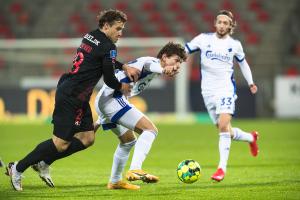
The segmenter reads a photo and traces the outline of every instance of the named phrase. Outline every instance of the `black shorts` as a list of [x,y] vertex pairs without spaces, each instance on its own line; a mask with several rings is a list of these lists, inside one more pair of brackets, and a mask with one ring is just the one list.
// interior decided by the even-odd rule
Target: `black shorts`
[[71,141],[74,135],[79,132],[92,131],[94,130],[93,125],[93,120],[90,106],[88,102],[81,102],[77,99],[69,95],[64,94],[63,92],[57,91],[55,98],[55,106],[53,114],[53,118],[52,122],[54,126],[53,134],[59,138],[67,141]]

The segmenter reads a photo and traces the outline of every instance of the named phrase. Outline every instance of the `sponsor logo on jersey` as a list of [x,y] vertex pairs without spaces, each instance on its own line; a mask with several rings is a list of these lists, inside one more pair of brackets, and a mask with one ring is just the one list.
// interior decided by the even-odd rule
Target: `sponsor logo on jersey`
[[230,57],[226,54],[224,55],[220,53],[216,53],[209,50],[205,52],[205,54],[208,59],[214,60],[218,60],[222,62],[230,62],[231,58],[232,57]]
[[94,38],[95,37],[89,34],[86,34],[84,37],[85,39],[94,44],[97,46],[99,45],[100,41],[98,41],[98,40]]
[[146,84],[147,83],[144,82],[140,83],[137,87],[138,91],[140,92],[144,90],[146,85]]

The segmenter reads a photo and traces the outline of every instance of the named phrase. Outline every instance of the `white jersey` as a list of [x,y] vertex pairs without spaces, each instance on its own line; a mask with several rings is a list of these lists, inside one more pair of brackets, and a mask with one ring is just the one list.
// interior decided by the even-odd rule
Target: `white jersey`
[[[163,70],[160,64],[160,60],[158,58],[150,57],[141,57],[137,59],[128,63],[129,66],[132,67],[139,69],[141,73],[137,82],[131,82],[130,80],[126,75],[124,71],[120,70],[116,70],[115,73],[116,78],[122,83],[131,83],[133,87],[131,92],[129,96],[130,97],[137,95],[140,93],[149,86],[150,83],[153,78],[163,73]],[[115,97],[122,96],[122,92],[116,91],[105,84],[104,84],[98,95],[111,96]]]
[[186,44],[186,50],[188,53],[192,53],[196,51],[200,51],[201,55],[201,60],[202,96],[208,96],[218,94],[235,94],[235,82],[233,76],[233,59],[235,58],[238,62],[242,62],[245,57],[241,43],[229,36],[225,38],[221,39],[216,36],[216,33],[202,33]]
[[[113,89],[104,84],[102,88],[97,95],[95,101],[96,112],[98,113],[99,117],[96,123],[102,125],[104,130],[111,129],[119,136],[125,133],[128,129],[133,130],[137,123],[144,115],[135,106],[131,104],[125,96],[119,91]],[[131,82],[124,72],[116,69],[115,74],[118,80],[123,83],[129,83],[133,85],[132,91],[130,97],[137,95],[143,91],[144,89],[148,87],[152,79],[160,74],[162,74],[163,70],[160,64],[160,60],[156,58],[152,57],[142,57],[128,63],[130,67],[135,67],[141,71],[140,77],[136,83]]]

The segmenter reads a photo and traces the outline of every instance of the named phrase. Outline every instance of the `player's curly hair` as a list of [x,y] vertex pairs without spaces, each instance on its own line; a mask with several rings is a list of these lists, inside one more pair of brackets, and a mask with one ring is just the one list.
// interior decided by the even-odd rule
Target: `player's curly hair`
[[108,9],[100,12],[99,13],[97,17],[99,27],[101,28],[103,27],[105,23],[107,23],[111,26],[116,21],[120,21],[124,23],[127,21],[127,15],[121,11],[112,9]]
[[168,42],[159,52],[157,56],[157,58],[161,59],[163,54],[166,54],[167,57],[169,57],[173,55],[177,55],[183,60],[181,61],[186,61],[187,57],[187,55],[184,48],[181,44],[174,43],[172,42]]
[[235,19],[234,20],[234,15],[232,14],[233,13],[227,10],[220,10],[218,13],[216,18],[220,15],[225,15],[231,19],[230,22],[231,27],[229,31],[229,33],[231,36],[234,32],[235,27],[236,29],[237,23]]

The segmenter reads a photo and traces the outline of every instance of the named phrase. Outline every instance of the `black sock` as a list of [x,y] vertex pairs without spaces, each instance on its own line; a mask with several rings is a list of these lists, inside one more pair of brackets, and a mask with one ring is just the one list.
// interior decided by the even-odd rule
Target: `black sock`
[[86,149],[86,148],[80,140],[75,137],[73,137],[71,143],[68,148],[64,152],[60,152],[54,155],[54,154],[49,156],[42,160],[47,164],[50,165],[55,161],[62,158],[66,157],[76,152]]
[[48,156],[57,154],[58,152],[52,140],[53,139],[50,139],[43,142],[36,146],[36,148],[26,156],[26,157],[19,161],[16,167],[17,171],[19,172],[23,172],[30,166],[37,163],[45,158],[49,157]]

